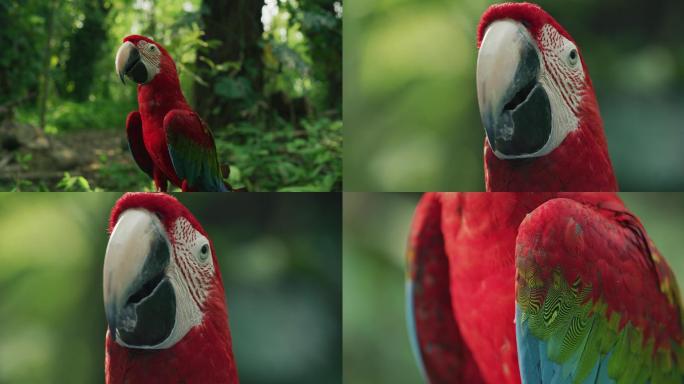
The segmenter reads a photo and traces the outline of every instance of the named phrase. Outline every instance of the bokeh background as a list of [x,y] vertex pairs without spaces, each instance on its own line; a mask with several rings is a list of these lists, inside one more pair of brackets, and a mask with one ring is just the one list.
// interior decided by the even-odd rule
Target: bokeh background
[[[403,384],[418,383],[422,381],[410,347],[405,314],[405,254],[410,226],[416,205],[421,195],[410,193],[379,194],[365,193],[344,193],[343,232],[343,320],[344,338],[343,342],[344,376],[346,383]],[[621,193],[622,198],[631,211],[639,217],[652,239],[666,258],[677,276],[681,288],[684,283],[684,238],[684,193]]]
[[128,150],[125,129],[126,115],[137,108],[136,86],[130,80],[123,86],[115,72],[114,59],[124,37],[131,34],[147,35],[164,46],[176,63],[183,91],[188,101],[213,131],[220,162],[231,166],[230,182],[233,186],[262,191],[288,190],[319,191],[340,190],[342,181],[342,127],[341,114],[342,80],[342,3],[335,0],[0,0],[0,39],[2,50],[0,61],[0,190],[50,190],[67,191],[96,190],[123,191],[151,189],[150,179],[134,163]]
[[[214,243],[226,291],[234,353],[242,383],[341,383],[341,194],[278,194],[186,194],[176,196],[198,219]],[[0,196],[0,383],[98,383],[104,381],[104,339],[106,324],[102,300],[102,266],[108,237],[106,233],[109,213],[119,194],[38,193],[6,194]]]
[[[344,98],[345,140],[344,173],[345,191],[387,191],[484,190],[482,157],[484,133],[479,116],[475,90],[476,28],[481,15],[494,0],[369,0],[347,2],[344,17]],[[537,0],[577,41],[590,72],[604,121],[610,152],[622,191],[678,191],[684,189],[684,124],[684,45],[680,33],[684,2],[677,0],[641,1]]]

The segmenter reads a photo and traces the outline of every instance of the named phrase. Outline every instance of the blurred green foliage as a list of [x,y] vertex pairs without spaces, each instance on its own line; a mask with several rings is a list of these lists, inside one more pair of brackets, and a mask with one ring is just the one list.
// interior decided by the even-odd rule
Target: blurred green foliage
[[[164,1],[142,0],[29,0],[21,2],[0,0],[0,38],[4,51],[0,64],[0,141],[4,142],[6,122],[41,126],[41,106],[45,104],[44,131],[69,146],[72,134],[81,131],[117,131],[125,139],[125,119],[129,112],[137,109],[137,89],[131,82],[123,86],[114,70],[114,57],[123,37],[134,33],[152,37],[167,49],[177,65],[183,91],[190,104],[202,111],[216,137],[220,161],[231,166],[231,182],[237,186],[247,186],[254,190],[342,190],[341,130],[341,3],[333,0],[263,0],[256,16],[236,13],[237,20],[251,18],[259,27],[255,42],[244,36],[205,36],[205,22],[213,16],[206,10],[207,4],[219,4],[218,0],[184,0]],[[94,190],[142,190],[150,188],[149,178],[133,164],[120,162],[98,164],[98,174],[91,175],[85,166],[59,170],[87,178]],[[6,176],[0,183],[0,189],[29,190],[61,190],[56,181],[33,176],[22,179],[21,173],[8,183]],[[253,47],[250,58],[239,52],[229,52],[238,59],[216,62],[211,60],[210,53],[222,49],[218,38],[240,40],[239,47]],[[57,171],[35,161],[24,174]],[[232,105],[230,119],[221,118],[219,105]],[[72,148],[78,158],[88,156],[75,144]],[[18,151],[29,152],[26,142]],[[198,84],[206,87],[195,95]],[[118,174],[116,178],[107,178],[112,173]],[[0,157],[6,152],[0,147]]]
[[[421,195],[413,193],[344,193],[343,232],[343,327],[344,331],[343,354],[345,383],[388,383],[397,384],[422,382],[418,368],[411,351],[405,316],[405,255],[409,232],[414,210]],[[684,281],[684,259],[682,235],[684,231],[684,193],[622,193],[621,196],[628,208],[639,217],[654,242],[666,258],[682,285]]]
[[[185,194],[176,196],[198,219],[214,243],[226,291],[233,346],[241,381],[247,383],[340,383],[341,376],[341,194],[298,194],[274,193],[270,194]],[[120,194],[34,193],[0,193],[0,357],[0,383],[99,383],[104,379],[104,338],[106,327],[102,299],[102,265],[106,246],[109,211]]]
[[[383,191],[484,190],[482,159],[484,134],[479,115],[475,90],[476,29],[481,15],[494,0],[373,0],[347,2],[344,21],[345,135],[346,147],[344,163],[346,191]],[[673,0],[651,2],[597,1],[581,0],[563,1],[539,0],[539,4],[553,16],[577,41],[590,72],[603,116],[610,152],[622,190],[678,191],[684,189],[684,153],[681,149],[684,133],[681,122],[684,118],[684,49],[680,36],[680,15],[684,14],[684,2]]]

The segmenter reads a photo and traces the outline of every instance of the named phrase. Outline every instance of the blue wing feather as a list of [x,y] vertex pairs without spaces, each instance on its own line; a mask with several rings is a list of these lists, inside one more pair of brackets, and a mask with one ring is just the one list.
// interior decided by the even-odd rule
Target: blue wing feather
[[406,307],[407,329],[408,329],[410,342],[413,354],[418,363],[419,369],[422,377],[427,383],[427,377],[425,373],[425,368],[418,342],[414,313],[414,300],[413,302],[414,285],[412,279],[406,279]]
[[[516,334],[520,372],[522,383],[532,383],[557,384],[574,383],[574,374],[581,354],[576,352],[567,362],[560,364],[551,361],[548,356],[548,343],[541,340],[532,335],[527,324],[522,321],[522,311],[516,303]],[[597,383],[606,384],[614,384],[615,380],[608,378],[608,362],[612,353],[604,354],[593,368],[590,374],[583,380],[583,384]]]

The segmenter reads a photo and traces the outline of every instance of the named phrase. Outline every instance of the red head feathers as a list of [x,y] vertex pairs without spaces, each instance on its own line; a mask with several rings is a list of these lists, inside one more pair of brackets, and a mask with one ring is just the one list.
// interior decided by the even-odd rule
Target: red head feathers
[[483,15],[478,28],[478,44],[477,87],[481,118],[487,135],[485,146],[485,171],[487,189],[493,191],[593,191],[618,190],[608,153],[602,122],[592,84],[578,46],[568,33],[549,15],[536,5],[525,3],[506,3],[490,7]]
[[197,382],[238,383],[237,373],[233,354],[223,287],[214,247],[207,234],[191,213],[172,196],[154,193],[125,194],[114,206],[110,219],[110,239],[107,247],[103,272],[103,290],[106,316],[109,327],[106,338],[105,374],[107,383],[137,383]]

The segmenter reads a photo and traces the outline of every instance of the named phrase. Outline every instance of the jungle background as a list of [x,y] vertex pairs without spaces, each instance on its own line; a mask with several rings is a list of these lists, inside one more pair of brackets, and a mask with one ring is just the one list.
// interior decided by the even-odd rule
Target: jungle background
[[[241,382],[258,384],[341,383],[341,194],[208,194],[175,195],[195,215],[214,243],[225,287],[235,356]],[[0,383],[104,383],[104,341],[106,325],[102,299],[102,269],[108,236],[107,229],[109,213],[120,194],[0,193],[0,333]]]
[[234,187],[257,191],[324,191],[341,189],[342,173],[341,71],[342,1],[326,0],[24,0],[0,0],[0,124],[0,190],[113,190],[117,191],[153,189],[151,181],[135,164],[128,150],[125,132],[125,120],[128,113],[138,108],[136,88],[132,81],[123,86],[114,70],[114,57],[123,37],[133,33],[152,37],[169,51],[177,66],[186,98],[214,132],[220,163],[230,165],[229,181]]
[[[411,350],[406,322],[405,275],[405,257],[409,231],[416,205],[421,195],[412,193],[345,193],[343,213],[343,371],[345,383],[410,384],[423,382]],[[684,284],[684,241],[681,234],[684,230],[684,193],[621,193],[621,197],[630,210],[637,215],[644,225],[649,235],[666,258],[678,279],[680,289]]]
[[[483,148],[484,132],[480,119],[475,90],[476,30],[481,15],[494,0],[369,0],[347,2],[344,17],[344,49],[345,191],[478,191],[484,189],[483,166]],[[684,189],[684,124],[684,45],[680,36],[681,16],[684,12],[684,2],[676,0],[644,1],[537,0],[576,40],[590,73],[603,117],[610,153],[621,189],[635,191],[680,191]]]

